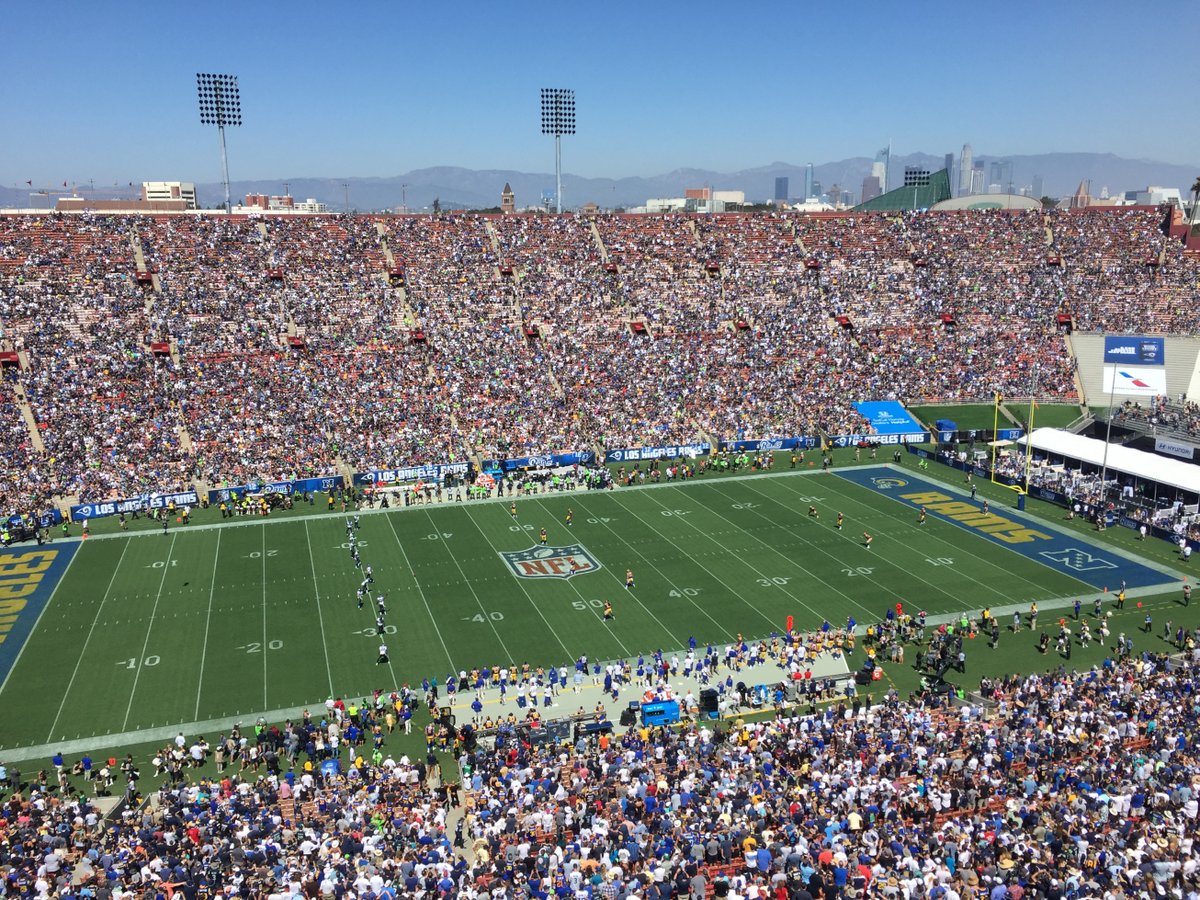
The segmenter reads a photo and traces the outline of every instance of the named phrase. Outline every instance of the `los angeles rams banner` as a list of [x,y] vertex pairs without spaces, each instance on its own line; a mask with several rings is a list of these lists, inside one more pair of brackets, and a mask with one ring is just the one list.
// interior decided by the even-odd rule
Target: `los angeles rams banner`
[[468,462],[448,464],[415,466],[386,470],[375,470],[354,474],[353,481],[355,486],[386,484],[423,480],[440,480],[448,474],[465,475],[468,470]]
[[19,527],[36,525],[37,527],[46,528],[63,523],[63,517],[60,511],[56,508],[34,515],[14,515],[9,517],[7,521],[10,526],[15,528]]
[[595,458],[595,453],[588,451],[537,455],[527,457],[517,458],[484,460],[483,467],[485,471],[499,469],[506,472],[521,469],[542,469],[591,464]]
[[619,449],[605,451],[605,463],[617,463],[663,459],[692,458],[709,455],[711,451],[711,445],[707,443],[697,443],[695,444]]
[[144,494],[139,497],[104,501],[94,503],[72,506],[70,512],[72,520],[79,521],[138,511],[168,508],[173,503],[176,507],[197,505],[199,501],[196,490],[174,493],[160,493]]
[[208,491],[208,503],[221,503],[248,493],[280,494],[289,495],[295,493],[318,492],[327,492],[344,487],[344,480],[342,476],[328,476],[326,477],[274,482],[253,482],[239,486],[212,490]]
[[[950,443],[963,440],[969,434],[969,430],[950,431],[942,430],[938,432],[938,442],[943,443]],[[995,432],[995,440],[1002,441],[1015,441],[1024,436],[1024,430],[1020,428],[1010,428],[1008,429],[1000,429]],[[992,431],[988,429],[975,429],[974,432],[977,440],[991,440]]]
[[1145,366],[1165,366],[1165,340],[1161,337],[1127,336],[1105,336],[1104,363]]
[[817,446],[817,439],[809,437],[791,437],[787,438],[773,438],[753,440],[718,441],[718,451],[739,453],[748,452],[770,452],[778,450],[809,449]]
[[830,437],[830,441],[834,447],[842,448],[854,446],[863,443],[882,445],[900,445],[926,443],[930,441],[930,436],[928,432],[918,432],[883,434],[855,434]]

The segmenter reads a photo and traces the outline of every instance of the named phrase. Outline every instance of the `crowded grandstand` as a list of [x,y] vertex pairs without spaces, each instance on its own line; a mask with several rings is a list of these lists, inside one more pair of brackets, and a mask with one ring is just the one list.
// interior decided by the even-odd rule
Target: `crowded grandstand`
[[634,446],[867,432],[854,402],[886,398],[910,402],[1028,395],[1035,366],[1039,395],[1068,402],[1079,399],[1068,329],[1195,333],[1197,263],[1167,231],[1169,212],[1154,207],[1099,210],[956,212],[932,214],[568,216],[334,216],[274,217],[34,215],[0,217],[0,311],[8,384],[3,407],[4,505],[15,512],[71,496],[86,502],[192,485],[307,478],[344,472]]
[[[1071,330],[1156,335],[1200,332],[1199,263],[1170,232],[1172,210],[1129,208],[830,215],[379,216],[15,215],[0,217],[0,312],[5,388],[0,404],[0,502],[10,514],[158,493],[343,476],[366,472],[631,448],[872,433],[857,402],[941,403],[1015,397],[1081,402]],[[59,754],[23,773],[9,762],[0,859],[10,896],[337,898],[437,897],[608,900],[861,898],[1196,897],[1200,774],[1195,755],[1198,632],[1182,624],[1137,653],[1122,631],[1116,652],[1092,668],[974,679],[969,694],[940,680],[990,620],[927,623],[897,609],[809,640],[866,671],[941,647],[945,653],[925,691],[798,688],[781,640],[704,653],[727,717],[705,717],[689,692],[681,727],[586,728],[559,742],[531,739],[527,717],[474,715],[470,728],[439,726],[437,682],[328,704],[286,721],[247,721],[213,741],[182,733],[145,760]],[[519,680],[571,707],[585,678],[623,698],[681,686],[682,671],[661,659],[636,681],[612,666]],[[1200,438],[1196,403],[1183,399],[1118,413]],[[462,673],[459,689],[493,701],[505,677]],[[740,678],[780,686],[756,705],[734,686]],[[427,726],[416,752],[397,751],[417,712]],[[1080,613],[1074,618],[1108,638],[1106,610]],[[1058,488],[1062,472],[1041,471],[1036,484]],[[607,718],[581,708],[574,724]]]

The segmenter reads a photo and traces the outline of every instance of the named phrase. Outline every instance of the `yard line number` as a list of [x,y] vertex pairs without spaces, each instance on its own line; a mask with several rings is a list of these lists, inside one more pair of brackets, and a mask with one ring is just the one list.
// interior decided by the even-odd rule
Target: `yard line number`
[[160,657],[157,655],[150,655],[141,660],[136,657],[118,661],[115,665],[131,670],[135,670],[141,665],[148,667],[154,667],[160,664]]
[[[234,649],[243,651],[248,654],[261,653],[265,647],[261,642],[250,642],[245,645],[235,647]],[[268,641],[265,645],[266,649],[274,651],[283,649],[283,641],[276,639]]]

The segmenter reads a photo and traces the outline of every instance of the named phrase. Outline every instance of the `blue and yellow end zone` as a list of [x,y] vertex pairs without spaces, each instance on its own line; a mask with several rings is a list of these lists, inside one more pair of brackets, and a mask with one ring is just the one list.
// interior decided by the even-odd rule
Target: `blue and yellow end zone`
[[0,685],[4,682],[13,666],[79,546],[74,541],[53,546],[12,548],[0,551]]
[[1124,580],[1129,588],[1171,584],[1170,576],[1089,541],[1076,534],[1064,533],[1007,508],[992,509],[984,513],[981,504],[949,493],[940,485],[904,472],[875,468],[862,468],[837,472],[841,478],[887,496],[914,509],[925,508],[928,514],[1072,577],[1097,589],[1114,587]]

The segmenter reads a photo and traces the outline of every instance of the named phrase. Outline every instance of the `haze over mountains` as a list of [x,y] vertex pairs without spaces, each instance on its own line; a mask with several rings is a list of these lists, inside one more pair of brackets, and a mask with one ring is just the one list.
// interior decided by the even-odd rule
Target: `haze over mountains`
[[[544,195],[554,195],[554,174],[495,170],[476,170],[445,166],[410,171],[402,175],[366,178],[300,177],[232,181],[230,190],[235,203],[248,193],[280,195],[287,191],[297,199],[316,198],[340,212],[348,202],[351,209],[368,211],[406,207],[417,212],[439,200],[443,209],[498,207],[504,183],[512,185],[518,208],[539,205]],[[687,189],[709,185],[715,190],[744,191],[748,202],[764,201],[773,197],[776,177],[788,177],[790,198],[803,193],[805,165],[777,162],[762,166],[729,173],[684,168],[653,176],[612,179],[563,175],[563,208],[575,208],[592,201],[604,208],[637,206],[654,197],[679,197]],[[1179,188],[1186,197],[1200,168],[1098,153],[1053,153],[1005,157],[976,154],[975,162],[1008,161],[1012,162],[1014,191],[1031,184],[1035,176],[1042,176],[1044,194],[1054,197],[1070,195],[1082,181],[1090,181],[1092,196],[1099,196],[1105,186],[1112,195],[1153,185]],[[814,177],[826,190],[836,184],[857,196],[873,160],[864,156],[814,165]],[[224,198],[221,184],[199,182],[194,173],[157,171],[145,173],[139,180],[171,180],[196,181],[200,205],[215,206]],[[935,171],[944,167],[943,155],[913,154],[891,158],[892,186],[900,182],[905,166],[923,166]],[[0,204],[8,207],[46,206],[46,197],[31,197],[28,187],[0,186]],[[94,186],[94,198],[132,196],[129,186]],[[93,190],[81,183],[78,190],[85,195]],[[230,161],[236,174],[236,155]],[[569,144],[563,152],[569,162]]]

